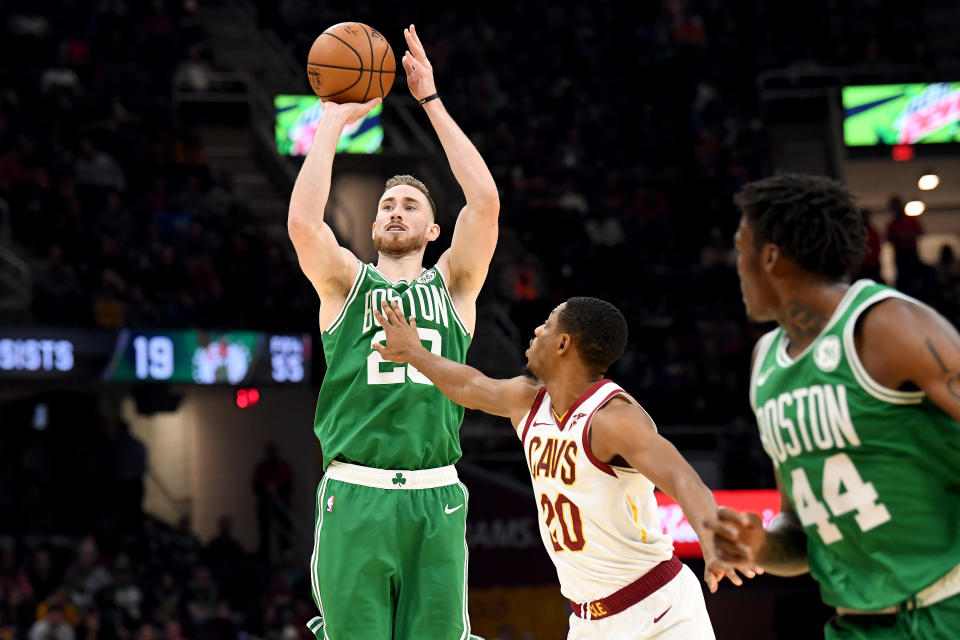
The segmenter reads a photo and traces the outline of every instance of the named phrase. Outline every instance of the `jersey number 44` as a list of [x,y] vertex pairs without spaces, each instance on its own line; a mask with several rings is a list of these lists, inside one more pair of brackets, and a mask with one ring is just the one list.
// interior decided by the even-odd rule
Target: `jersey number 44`
[[814,526],[824,543],[828,545],[843,539],[840,528],[830,520],[830,513],[837,517],[852,511],[856,512],[855,520],[861,531],[868,531],[890,520],[891,516],[885,505],[878,501],[878,495],[872,482],[864,482],[849,456],[840,452],[824,460],[822,486],[823,502],[818,500],[803,468],[796,468],[791,471],[792,500],[796,513],[804,527]]

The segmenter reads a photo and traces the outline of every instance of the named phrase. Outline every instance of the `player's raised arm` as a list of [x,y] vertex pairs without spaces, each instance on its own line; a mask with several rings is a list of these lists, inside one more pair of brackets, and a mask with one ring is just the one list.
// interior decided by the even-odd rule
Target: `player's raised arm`
[[532,404],[540,385],[530,378],[522,376],[510,379],[493,379],[484,375],[475,368],[455,362],[432,353],[423,347],[413,317],[408,323],[396,301],[388,304],[385,300],[382,304],[382,313],[374,310],[374,315],[386,333],[386,345],[374,343],[373,347],[387,361],[409,363],[434,383],[441,392],[453,401],[465,407],[491,414],[510,418],[515,428]]
[[[402,59],[411,95],[418,101],[423,101],[423,107],[438,136],[452,171],[466,198],[466,205],[458,216],[449,250],[440,258],[439,265],[449,276],[452,293],[458,297],[466,297],[474,301],[483,284],[498,238],[499,197],[495,182],[480,153],[446,110],[437,93],[432,68],[414,26],[410,26],[404,33],[408,48]],[[471,310],[461,309],[462,313],[473,315]],[[472,326],[472,317],[467,324]]]
[[313,285],[322,301],[347,293],[358,268],[356,259],[351,252],[339,245],[331,229],[324,221],[324,213],[330,191],[332,168],[337,142],[343,127],[360,119],[381,101],[377,98],[368,102],[339,104],[328,102],[323,104],[323,111],[309,151],[293,188],[288,213],[288,233],[294,245],[301,268]]
[[737,569],[752,579],[755,565],[748,562],[720,558],[716,552],[713,531],[724,526],[717,521],[718,509],[712,493],[696,472],[670,442],[658,434],[652,420],[638,405],[616,398],[598,412],[591,423],[589,441],[594,454],[602,461],[609,461],[618,456],[624,458],[630,467],[640,472],[679,504],[699,538],[705,562],[704,580],[712,593],[716,591],[718,583],[725,576],[738,586],[742,584]]

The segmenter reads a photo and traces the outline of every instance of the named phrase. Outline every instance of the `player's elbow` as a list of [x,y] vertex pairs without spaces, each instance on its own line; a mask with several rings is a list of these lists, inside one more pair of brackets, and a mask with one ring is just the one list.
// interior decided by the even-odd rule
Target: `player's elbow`
[[474,410],[478,409],[476,399],[476,391],[470,381],[456,386],[448,397],[454,402],[468,409]]
[[500,204],[499,193],[494,184],[493,186],[482,190],[478,195],[475,202],[475,209],[480,213],[486,217],[497,219],[500,209]]
[[291,238],[295,236],[303,233],[307,222],[299,212],[292,207],[288,212],[287,224],[288,234]]
[[288,215],[287,225],[288,235],[293,242],[295,246],[299,243],[307,238],[312,234],[314,225],[310,220],[295,210],[291,208]]
[[475,410],[483,410],[484,402],[483,398],[485,390],[482,385],[483,377],[476,372],[457,387],[454,401],[468,409]]

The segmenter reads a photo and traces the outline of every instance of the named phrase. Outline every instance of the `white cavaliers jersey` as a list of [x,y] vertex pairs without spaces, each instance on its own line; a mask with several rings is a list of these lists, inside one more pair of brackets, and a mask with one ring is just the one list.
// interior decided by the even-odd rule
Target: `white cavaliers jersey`
[[574,602],[585,602],[604,597],[631,583],[659,563],[673,556],[672,540],[659,529],[652,481],[630,467],[614,467],[598,460],[589,447],[588,430],[596,411],[618,394],[637,405],[631,396],[610,380],[603,380],[590,387],[571,407],[559,423],[553,414],[549,395],[543,387],[518,427],[541,516],[539,524],[542,540],[556,567],[562,594]]

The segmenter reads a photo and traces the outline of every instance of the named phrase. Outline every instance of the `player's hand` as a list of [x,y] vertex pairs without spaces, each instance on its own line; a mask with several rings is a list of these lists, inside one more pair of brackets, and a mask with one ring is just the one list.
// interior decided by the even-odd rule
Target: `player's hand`
[[437,92],[434,79],[433,70],[418,36],[414,25],[412,23],[404,32],[408,49],[402,57],[402,64],[406,73],[408,87],[413,98],[420,100]]
[[382,312],[373,309],[374,316],[381,325],[386,335],[386,345],[375,343],[371,346],[386,360],[401,363],[407,362],[417,349],[423,349],[416,326],[415,318],[411,317],[409,321],[405,318],[398,303],[394,301],[388,303],[385,299],[381,304]]
[[346,103],[340,104],[332,102],[325,102],[321,100],[322,111],[321,118],[333,118],[341,122],[343,126],[355,123],[361,119],[383,100],[378,97],[363,103]]
[[[705,563],[704,580],[711,593],[716,593],[719,584],[725,576],[736,586],[742,586],[743,582],[737,572],[741,573],[748,579],[764,572],[755,560],[748,559],[746,553],[728,554],[725,550],[732,546],[736,549],[740,543],[736,541],[739,533],[738,528],[729,521],[732,513],[747,519],[752,516],[760,517],[755,514],[740,514],[727,509],[720,509],[717,518],[704,523],[705,532],[700,541]],[[765,536],[761,522],[760,531]]]
[[718,518],[715,522],[707,523],[706,527],[714,533],[714,540],[718,557],[724,561],[745,566],[761,567],[765,558],[767,534],[763,528],[762,520],[758,514],[721,508],[718,513]]

